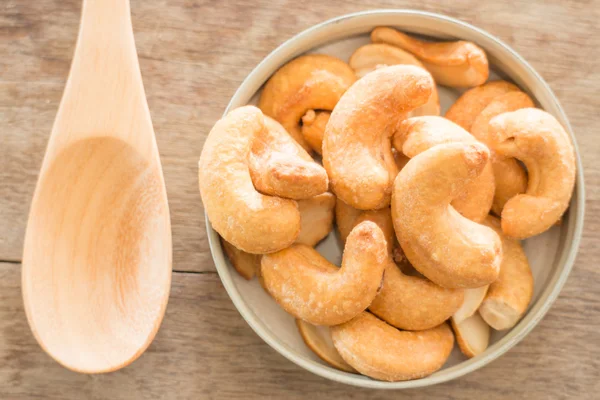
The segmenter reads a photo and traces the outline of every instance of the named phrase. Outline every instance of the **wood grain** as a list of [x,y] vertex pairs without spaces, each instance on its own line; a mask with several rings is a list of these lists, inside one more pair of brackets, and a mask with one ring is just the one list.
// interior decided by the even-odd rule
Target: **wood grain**
[[[600,0],[522,0],[506,3],[489,0],[466,0],[461,2],[374,0],[335,2],[313,2],[253,0],[214,1],[206,0],[132,0],[133,24],[142,73],[165,174],[173,224],[174,270],[214,271],[204,228],[204,218],[197,188],[197,161],[205,137],[241,81],[262,58],[285,40],[316,23],[341,14],[375,8],[410,7],[448,14],[479,26],[507,42],[537,69],[562,101],[577,137],[586,176],[587,206],[584,236],[576,264],[563,292],[545,319],[521,344],[490,365],[459,380],[431,388],[406,392],[410,397],[438,399],[488,398],[579,399],[596,398],[599,391],[600,319],[597,284],[600,279],[600,145],[597,124],[600,101],[600,58],[596,56],[600,43],[597,26],[600,15]],[[69,68],[79,22],[80,0],[50,0],[28,1],[6,0],[0,10],[0,259],[17,262],[0,266],[0,398],[15,399],[42,398],[68,399],[133,398],[395,398],[404,395],[397,392],[377,392],[347,387],[318,378],[288,362],[260,340],[238,315],[214,273],[176,274],[164,324],[150,350],[129,368],[109,375],[81,376],[63,369],[43,353],[30,334],[22,308],[19,273],[26,217],[43,154]]]

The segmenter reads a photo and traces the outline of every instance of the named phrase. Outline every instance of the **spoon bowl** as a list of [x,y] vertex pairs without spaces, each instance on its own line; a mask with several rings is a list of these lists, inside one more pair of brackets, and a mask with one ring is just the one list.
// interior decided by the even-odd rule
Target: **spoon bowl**
[[171,269],[171,237],[169,213],[162,171],[137,61],[127,0],[85,0],[79,37],[68,81],[50,139],[31,206],[24,247],[22,282],[25,309],[34,335],[44,350],[65,367],[81,372],[92,373],[116,370],[135,360],[147,347],[155,336],[164,314],[170,289]]

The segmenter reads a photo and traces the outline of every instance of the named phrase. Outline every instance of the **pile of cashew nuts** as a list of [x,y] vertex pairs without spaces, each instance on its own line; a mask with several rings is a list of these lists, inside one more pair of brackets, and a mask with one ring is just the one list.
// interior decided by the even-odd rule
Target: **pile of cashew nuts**
[[[295,319],[305,343],[322,359],[338,369],[392,382],[424,377],[443,367],[456,341],[466,357],[474,357],[487,349],[491,328],[502,331],[513,327],[525,313],[533,294],[533,277],[520,241],[543,232],[559,222],[570,201],[576,173],[574,149],[567,133],[553,116],[535,107],[531,98],[511,82],[489,81],[488,57],[481,48],[471,42],[425,42],[384,26],[372,31],[372,42],[356,50],[348,62],[326,55],[311,54],[298,57],[280,68],[264,85],[258,107],[244,106],[233,110],[215,124],[206,141],[199,162],[200,191],[205,210],[234,268],[247,280],[256,276],[268,294]],[[329,262],[313,248],[333,230],[334,220],[344,247],[341,268]],[[436,85],[469,88],[442,117]]]

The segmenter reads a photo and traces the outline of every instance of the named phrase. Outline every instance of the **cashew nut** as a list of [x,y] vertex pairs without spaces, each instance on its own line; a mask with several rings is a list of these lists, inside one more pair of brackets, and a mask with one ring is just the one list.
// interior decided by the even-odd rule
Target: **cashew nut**
[[468,90],[459,97],[446,113],[445,117],[457,124],[471,133],[471,127],[476,118],[493,99],[508,92],[519,91],[519,88],[515,85],[506,81],[501,80],[499,81],[491,81]]
[[436,82],[442,85],[453,87],[470,87],[483,84],[489,76],[489,67],[487,57],[483,49],[471,42],[464,41],[444,42],[426,42],[412,37],[388,27],[376,27],[371,34],[371,40],[375,43],[386,43],[396,46],[413,54],[422,62],[425,67],[433,76]]
[[363,312],[348,322],[331,328],[333,343],[343,359],[360,373],[376,379],[388,381],[400,381],[421,378],[431,374],[441,368],[448,358],[452,350],[454,342],[454,337],[448,325],[444,323],[432,329],[421,331],[400,331],[367,312]]
[[388,256],[384,235],[374,222],[365,221],[354,228],[348,237],[343,254],[342,267],[339,269],[330,263],[311,247],[303,245],[296,245],[278,252],[263,256],[261,264],[262,278],[266,288],[273,298],[289,313],[314,325],[335,325],[348,321],[367,308],[375,296],[380,286]]
[[462,353],[469,358],[474,357],[484,352],[488,348],[490,337],[490,327],[477,312],[475,314],[460,322],[458,322],[452,317],[451,322],[456,338],[457,342]]
[[199,178],[201,198],[206,212],[213,228],[227,241],[237,248],[250,253],[261,254],[277,251],[290,246],[296,239],[300,230],[300,215],[297,204],[294,200],[284,199],[261,194],[255,189],[250,176],[248,160],[254,138],[266,129],[263,116],[258,108],[251,106],[245,106],[234,110],[217,122],[210,132],[203,148],[199,163]]
[[305,200],[299,200],[298,205],[301,217],[301,228],[296,243],[313,247],[330,233],[332,229],[334,216],[334,209],[336,202],[335,195],[327,192]]
[[303,115],[309,110],[332,110],[342,95],[356,80],[353,70],[344,62],[332,56],[320,54],[308,54],[294,59],[282,67],[268,80],[263,89],[258,106],[265,114],[280,122],[290,134],[305,150],[310,151],[311,149],[301,132],[300,122]]
[[512,328],[521,318],[525,312],[532,298],[534,287],[533,276],[526,256],[519,241],[507,237],[502,233],[500,220],[491,216],[486,219],[485,224],[495,230],[499,235],[502,241],[503,251],[503,258],[498,279],[490,285],[488,292],[479,309],[480,313],[486,322],[496,330],[502,330]]
[[[438,144],[451,143],[478,143],[474,137],[458,125],[442,117],[430,116],[409,118],[401,123],[392,141],[394,148],[411,158],[420,153]],[[466,187],[452,202],[452,206],[463,216],[476,222],[480,222],[487,216],[492,205],[495,188],[495,184],[491,162],[488,160],[481,174]]]
[[[508,200],[516,195],[525,191],[527,184],[527,174],[521,165],[513,158],[507,158],[497,157],[492,148],[492,164],[496,185],[496,190],[492,207],[492,210],[495,214],[500,215],[505,204]],[[524,93],[519,91],[513,91],[496,97],[490,102],[476,118],[473,123],[471,129],[472,134],[479,140],[490,146],[490,140],[488,132],[489,121],[496,116],[506,112],[513,111],[524,108],[533,107],[534,104],[530,97]]]
[[268,195],[294,199],[308,199],[326,191],[328,187],[328,179],[325,169],[317,163],[313,159],[286,131],[281,124],[269,117],[264,117],[266,129],[262,130],[256,134],[248,160],[252,181],[256,189],[262,193]]
[[404,275],[391,259],[385,270],[382,288],[369,307],[369,311],[389,324],[403,330],[423,330],[432,328],[441,324],[453,315],[463,302],[463,289],[449,289],[443,288],[424,278]]
[[357,371],[344,361],[334,346],[331,336],[330,328],[326,326],[316,326],[296,318],[296,324],[301,336],[308,348],[312,350],[317,356],[330,365],[340,370],[352,373]]
[[421,68],[407,65],[397,65],[377,69],[356,82],[342,97],[333,111],[325,132],[323,144],[323,162],[331,181],[332,188],[337,197],[354,208],[366,210],[383,208],[389,205],[393,181],[398,171],[391,149],[390,139],[398,123],[406,113],[424,104],[430,97],[434,84],[429,74]]
[[464,300],[460,308],[456,311],[452,317],[454,322],[460,323],[475,314],[479,308],[485,297],[489,287],[489,284],[481,287],[475,288],[464,289]]
[[336,222],[342,243],[345,243],[348,236],[353,229],[359,224],[364,221],[371,221],[378,225],[383,233],[386,240],[388,251],[391,252],[395,243],[395,235],[391,216],[391,212],[389,208],[385,208],[377,210],[365,211],[356,209],[346,204],[339,199],[336,199],[335,216]]
[[260,268],[260,264],[261,256],[259,255],[247,253],[237,248],[222,238],[221,239],[222,247],[235,270],[244,278],[247,280],[251,280]]
[[509,200],[505,205],[501,215],[502,230],[507,236],[523,239],[544,232],[557,222],[568,207],[574,187],[576,170],[574,149],[569,137],[559,122],[551,115],[539,109],[527,108],[502,114],[492,119],[489,124],[490,145],[500,156],[517,158],[523,162],[527,168],[529,176],[527,189],[524,194],[519,194]]
[[417,270],[438,285],[449,288],[471,288],[486,285],[494,281],[497,277],[502,256],[500,239],[492,229],[469,220],[462,216],[449,205],[452,200],[463,191],[465,187],[481,174],[488,160],[489,154],[488,149],[481,143],[451,143],[434,146],[411,159],[398,175],[395,181],[392,199],[392,217],[397,238],[407,258]]
[[[400,65],[402,64],[413,65],[424,68],[423,64],[411,54],[397,47],[382,43],[368,44],[357,49],[350,58],[349,63],[350,67],[354,70],[358,78],[362,78],[363,76],[381,66]],[[434,86],[432,94],[428,101],[422,106],[417,108],[410,113],[410,116],[435,115],[440,115],[439,95],[436,86]]]
[[302,118],[302,126],[301,131],[304,138],[310,147],[321,156],[322,152],[322,145],[325,129],[331,114],[329,111],[315,111],[311,109],[307,111],[305,115]]

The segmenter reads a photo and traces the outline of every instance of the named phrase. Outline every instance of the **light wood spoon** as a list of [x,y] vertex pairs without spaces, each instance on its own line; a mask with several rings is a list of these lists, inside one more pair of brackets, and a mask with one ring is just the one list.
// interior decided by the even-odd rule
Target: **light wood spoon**
[[170,290],[172,259],[172,245],[168,205],[161,165],[137,59],[128,0],[84,0],[79,34],[70,72],[49,141],[31,206],[25,239],[22,275],[22,286],[25,310],[33,333],[42,348],[59,363],[70,369],[87,373],[109,372],[126,366],[143,353],[153,339],[162,321]]

